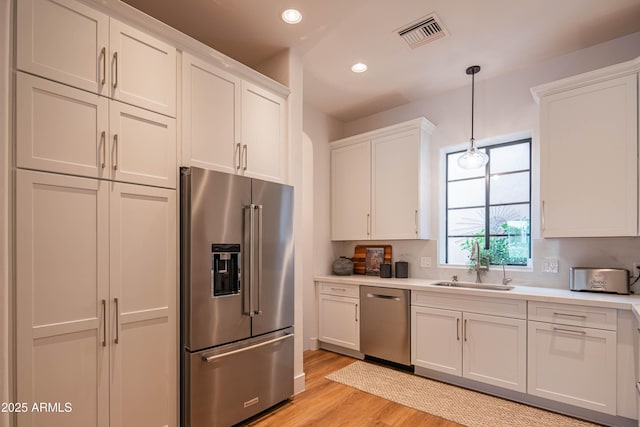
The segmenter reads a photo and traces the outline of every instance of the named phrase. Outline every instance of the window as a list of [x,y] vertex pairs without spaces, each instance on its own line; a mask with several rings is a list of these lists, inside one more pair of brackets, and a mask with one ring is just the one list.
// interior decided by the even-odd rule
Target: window
[[486,167],[473,170],[466,170],[458,167],[457,160],[462,151],[447,153],[446,158],[446,263],[453,264],[464,264],[468,263],[473,241],[478,241],[482,250],[482,263],[526,266],[531,256],[531,238],[530,229],[531,205],[531,138],[488,146],[481,148],[490,158]]

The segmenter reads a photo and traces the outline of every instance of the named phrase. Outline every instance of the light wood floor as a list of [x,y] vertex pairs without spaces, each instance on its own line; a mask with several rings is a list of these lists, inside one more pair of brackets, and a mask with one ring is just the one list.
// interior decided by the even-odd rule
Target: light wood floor
[[327,426],[418,426],[441,427],[457,427],[461,425],[442,418],[409,408],[387,400],[326,379],[325,376],[355,361],[355,359],[322,350],[304,352],[304,369],[306,376],[306,390],[273,409],[257,416],[239,425],[246,426],[274,427]]

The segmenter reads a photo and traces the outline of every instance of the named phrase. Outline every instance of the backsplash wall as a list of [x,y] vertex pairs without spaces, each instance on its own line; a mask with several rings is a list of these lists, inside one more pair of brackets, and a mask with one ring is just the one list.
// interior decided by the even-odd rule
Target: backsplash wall
[[[506,275],[513,279],[512,285],[520,286],[533,286],[563,289],[569,289],[569,268],[573,266],[624,268],[632,271],[634,263],[640,263],[640,238],[576,238],[554,239],[534,239],[532,243],[532,268],[506,268]],[[392,262],[405,261],[409,262],[409,277],[425,279],[448,279],[455,274],[462,281],[475,281],[475,273],[462,266],[450,267],[438,264],[438,240],[411,240],[409,241],[393,241],[333,242],[335,257],[344,256],[352,258],[356,244],[370,245],[381,244],[392,244]],[[491,266],[488,272],[482,274],[482,282],[501,283],[503,275],[501,266]],[[543,272],[543,265],[545,258],[554,258],[558,260],[558,273]],[[431,257],[432,268],[420,268],[420,257]],[[635,287],[640,293],[640,286]],[[631,271],[632,275],[640,273]],[[329,264],[328,271],[332,270]]]

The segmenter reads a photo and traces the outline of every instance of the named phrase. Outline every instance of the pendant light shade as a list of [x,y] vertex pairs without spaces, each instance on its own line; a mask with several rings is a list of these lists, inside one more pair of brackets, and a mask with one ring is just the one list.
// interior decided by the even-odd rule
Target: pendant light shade
[[466,74],[471,75],[472,77],[472,86],[471,109],[471,130],[470,147],[458,158],[457,162],[460,167],[466,169],[474,169],[482,167],[486,165],[488,161],[488,156],[483,152],[478,150],[475,143],[474,135],[474,88],[475,74],[480,71],[480,66],[474,65],[466,69]]

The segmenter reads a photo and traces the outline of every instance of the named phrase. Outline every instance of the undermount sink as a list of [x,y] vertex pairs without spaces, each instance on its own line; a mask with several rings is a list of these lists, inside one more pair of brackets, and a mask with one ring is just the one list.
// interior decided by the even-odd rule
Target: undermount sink
[[479,289],[497,290],[506,291],[510,290],[515,287],[511,285],[506,285],[487,283],[462,282],[458,281],[443,281],[434,283],[434,285],[439,286],[466,288]]

